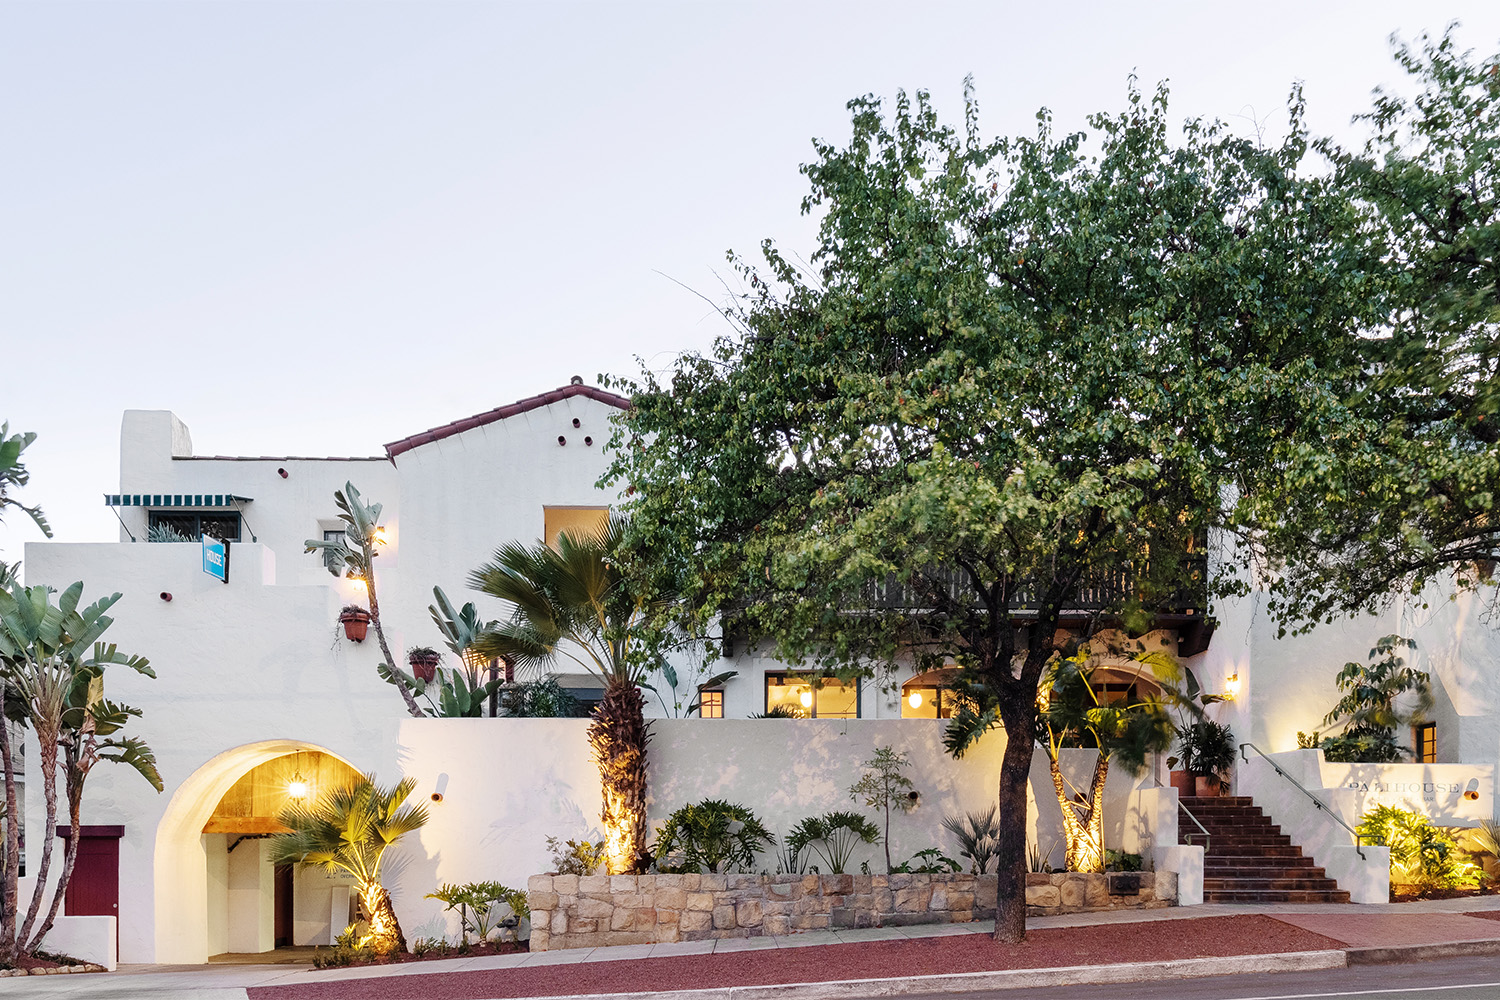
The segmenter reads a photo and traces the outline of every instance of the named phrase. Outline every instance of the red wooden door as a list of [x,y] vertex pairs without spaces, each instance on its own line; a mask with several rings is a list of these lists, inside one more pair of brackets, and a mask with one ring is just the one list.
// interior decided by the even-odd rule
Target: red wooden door
[[[105,915],[119,917],[119,841],[124,832],[123,826],[81,826],[75,867],[64,897],[64,913],[68,915]],[[58,827],[58,836],[66,840],[70,833],[69,827]],[[118,948],[118,922],[117,918],[117,944]]]
[[293,905],[293,869],[291,865],[285,865],[274,868],[273,899],[274,916],[273,927],[273,946],[277,948],[289,946],[292,942],[294,912]]

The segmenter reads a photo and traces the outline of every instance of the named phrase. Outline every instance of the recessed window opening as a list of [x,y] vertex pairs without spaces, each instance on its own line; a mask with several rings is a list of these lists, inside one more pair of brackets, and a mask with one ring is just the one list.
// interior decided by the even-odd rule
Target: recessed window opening
[[817,679],[803,675],[778,672],[765,674],[766,694],[766,712],[790,713],[800,718],[836,718],[847,719],[860,717],[860,687],[857,682],[846,683],[836,678]]
[[224,541],[237,542],[241,540],[241,516],[237,512],[149,511],[148,517],[148,534],[154,532],[157,536],[180,537],[184,540],[196,542],[205,534]]
[[1419,763],[1437,763],[1436,736],[1436,723],[1428,722],[1413,727],[1413,761]]
[[699,714],[701,718],[723,719],[723,703],[724,693],[721,689],[707,689],[700,692]]

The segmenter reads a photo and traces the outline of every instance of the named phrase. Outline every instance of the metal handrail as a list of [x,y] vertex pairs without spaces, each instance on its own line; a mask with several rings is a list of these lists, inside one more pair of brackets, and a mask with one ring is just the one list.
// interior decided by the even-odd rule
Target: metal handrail
[[[1210,836],[1208,831],[1186,806],[1181,803],[1179,795],[1178,807],[1180,811],[1184,813],[1198,827],[1204,840],[1204,847],[1205,855],[1208,855],[1210,844]],[[1192,838],[1199,835],[1189,832],[1181,835],[1191,847],[1191,842]]]
[[1361,838],[1357,831],[1332,812],[1330,807],[1283,770],[1280,766],[1259,748],[1252,743],[1240,743],[1241,759],[1248,764],[1248,756],[1245,752],[1247,747],[1254,750],[1271,765],[1277,774],[1292,784],[1312,801],[1317,808],[1349,832],[1353,836],[1357,854],[1363,860],[1368,860],[1362,850]]

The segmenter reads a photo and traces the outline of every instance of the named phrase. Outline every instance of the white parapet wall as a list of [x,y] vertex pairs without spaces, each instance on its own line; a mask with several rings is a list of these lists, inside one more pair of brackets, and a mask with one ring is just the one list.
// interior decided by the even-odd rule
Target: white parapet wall
[[73,916],[59,915],[44,940],[41,950],[102,966],[111,972],[117,968],[117,939],[116,918],[112,916]]

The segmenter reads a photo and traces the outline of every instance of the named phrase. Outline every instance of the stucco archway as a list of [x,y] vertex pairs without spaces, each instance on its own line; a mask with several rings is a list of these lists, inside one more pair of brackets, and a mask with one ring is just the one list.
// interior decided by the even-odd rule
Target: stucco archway
[[209,958],[208,929],[204,916],[208,908],[208,870],[202,830],[222,798],[240,777],[258,765],[295,752],[318,752],[348,764],[346,759],[323,746],[302,740],[269,740],[245,745],[220,753],[202,765],[180,785],[174,793],[157,828],[153,859],[153,877],[155,928],[155,962],[163,964],[202,964]]

